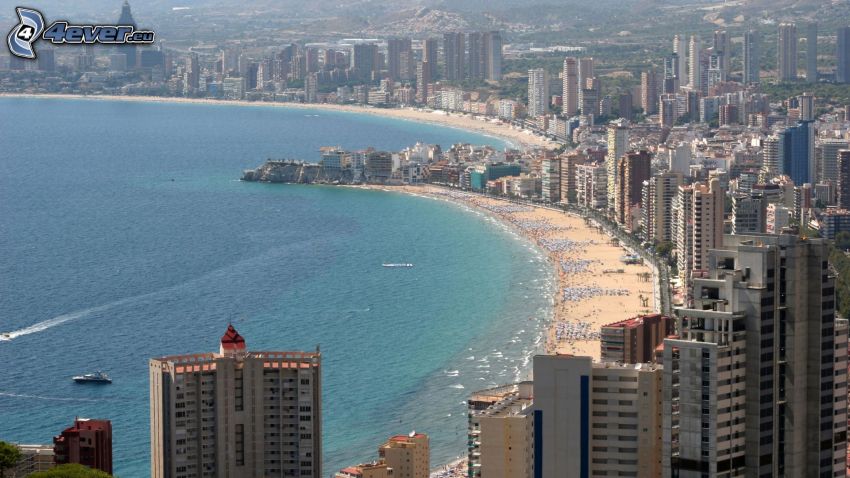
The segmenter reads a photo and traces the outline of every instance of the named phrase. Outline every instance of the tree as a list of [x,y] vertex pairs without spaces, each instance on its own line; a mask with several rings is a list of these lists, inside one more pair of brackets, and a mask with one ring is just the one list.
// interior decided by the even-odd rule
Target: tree
[[850,232],[841,232],[836,235],[835,240],[835,245],[838,249],[846,251],[846,250],[850,250]]
[[58,466],[46,471],[30,474],[28,478],[111,478],[112,476],[105,472],[78,464],[67,464]]
[[661,257],[668,258],[673,248],[675,247],[673,243],[669,241],[665,241],[658,244],[656,248],[656,253]]
[[6,469],[7,471],[15,467],[21,457],[21,453],[17,446],[11,444],[0,440],[0,478],[4,477]]

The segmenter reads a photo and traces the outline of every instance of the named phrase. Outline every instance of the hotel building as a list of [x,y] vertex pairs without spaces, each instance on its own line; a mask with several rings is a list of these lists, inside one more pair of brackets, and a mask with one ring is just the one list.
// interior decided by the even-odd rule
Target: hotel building
[[321,356],[319,352],[249,352],[242,336],[230,324],[220,342],[220,352],[169,356],[150,360],[151,478],[231,477],[244,476],[284,477],[288,476],[321,477]]
[[69,464],[79,464],[111,474],[112,470],[112,429],[110,420],[101,420],[82,418],[75,419],[73,426],[66,429],[58,436],[54,437],[53,442],[54,461],[56,465]]

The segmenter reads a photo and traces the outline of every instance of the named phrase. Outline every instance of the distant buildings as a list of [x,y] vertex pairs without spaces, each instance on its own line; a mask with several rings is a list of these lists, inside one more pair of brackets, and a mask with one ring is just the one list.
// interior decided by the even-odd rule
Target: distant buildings
[[747,85],[758,83],[760,82],[761,37],[760,33],[754,30],[749,30],[744,34],[743,55],[743,82]]
[[576,58],[572,57],[568,57],[564,59],[563,72],[563,102],[562,110],[565,116],[574,116],[578,111],[578,63]]
[[249,352],[242,336],[230,325],[221,339],[219,352],[170,356],[150,360],[150,384],[151,476],[155,478],[187,478],[207,476],[284,476],[321,477],[322,444],[321,403],[321,356],[318,352]]
[[548,112],[549,93],[549,80],[547,72],[541,68],[539,69],[533,69],[528,71],[528,105],[527,110],[528,116],[533,118],[544,115]]
[[617,186],[617,161],[625,154],[629,147],[629,126],[627,122],[623,120],[619,120],[609,124],[607,132],[607,150],[605,162],[607,181],[607,204],[610,209],[615,209],[617,200],[616,196]]
[[839,150],[837,165],[838,170],[837,189],[837,205],[841,208],[850,210],[850,149]]
[[836,54],[836,63],[835,78],[837,83],[845,84],[850,82],[850,26],[839,27],[837,31]]
[[54,462],[58,465],[74,463],[79,464],[111,474],[113,469],[112,458],[112,428],[110,420],[102,420],[78,418],[73,425],[65,430],[53,439],[53,445]]
[[817,22],[810,22],[806,27],[806,80],[810,83],[814,83],[818,81],[818,70],[817,66],[818,46],[818,26]]
[[778,81],[797,81],[797,70],[798,42],[796,25],[792,23],[781,23],[778,28],[777,54],[778,76]]

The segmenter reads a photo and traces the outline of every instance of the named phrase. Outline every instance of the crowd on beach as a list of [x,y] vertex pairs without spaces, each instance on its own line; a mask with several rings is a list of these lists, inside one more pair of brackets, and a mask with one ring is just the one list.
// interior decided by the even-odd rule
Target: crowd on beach
[[591,265],[596,264],[601,264],[601,261],[595,260],[567,258],[560,261],[563,273],[572,275],[579,274],[589,271]]
[[466,459],[462,459],[449,464],[445,465],[438,470],[430,472],[430,478],[466,478],[468,471],[468,462]]
[[565,287],[563,290],[563,300],[567,302],[573,302],[601,296],[625,296],[629,295],[629,291],[627,289],[615,288],[605,288],[594,286],[580,286],[576,287]]
[[575,321],[563,322],[557,323],[555,331],[555,337],[558,342],[563,342],[574,343],[575,341],[600,340],[600,332],[592,330],[592,324],[584,321],[576,320]]

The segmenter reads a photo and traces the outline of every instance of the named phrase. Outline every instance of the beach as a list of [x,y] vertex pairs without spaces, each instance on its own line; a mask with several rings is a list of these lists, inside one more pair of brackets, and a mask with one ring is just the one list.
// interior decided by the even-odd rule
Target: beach
[[642,314],[654,312],[654,271],[646,264],[625,264],[620,259],[628,252],[599,227],[574,214],[548,207],[528,205],[430,185],[420,186],[365,186],[370,188],[411,193],[454,202],[486,212],[514,228],[541,248],[547,255],[556,272],[558,286],[553,296],[553,315],[546,337],[545,352],[553,354],[570,354],[600,359],[600,330],[602,326]]
[[357,114],[367,114],[408,121],[433,124],[471,131],[502,139],[520,149],[541,147],[554,148],[560,146],[555,142],[499,121],[495,121],[491,118],[477,117],[462,113],[453,113],[437,110],[433,111],[410,107],[404,108],[380,108],[365,106],[316,103],[312,104],[288,102],[268,102],[233,100],[223,100],[195,98],[107,95],[47,94],[4,94],[0,97],[43,98],[90,100],[200,104],[219,105],[231,105],[261,107],[276,107],[296,109],[321,110]]

